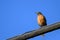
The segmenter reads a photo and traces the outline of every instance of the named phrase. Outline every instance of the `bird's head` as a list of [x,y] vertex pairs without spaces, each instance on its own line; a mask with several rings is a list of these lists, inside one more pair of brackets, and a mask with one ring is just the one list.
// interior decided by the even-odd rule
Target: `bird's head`
[[42,13],[40,12],[36,12],[37,15],[42,15]]

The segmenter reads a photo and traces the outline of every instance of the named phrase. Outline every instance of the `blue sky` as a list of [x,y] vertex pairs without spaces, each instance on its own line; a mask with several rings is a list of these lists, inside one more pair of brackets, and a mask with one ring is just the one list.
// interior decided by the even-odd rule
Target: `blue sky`
[[[59,12],[60,8],[60,0],[0,0],[0,17],[1,21],[0,24],[1,22],[0,29],[0,40],[6,40],[6,39],[17,35],[22,34],[25,32],[33,30],[40,28],[39,27],[37,23],[37,17],[36,12],[40,11],[41,12],[42,12],[44,16],[45,16],[47,20],[47,24],[49,25],[55,23],[55,22],[59,22],[60,20],[60,10]],[[45,33],[45,37],[44,38],[40,36],[35,37],[28,40],[60,40],[60,29],[46,34]]]

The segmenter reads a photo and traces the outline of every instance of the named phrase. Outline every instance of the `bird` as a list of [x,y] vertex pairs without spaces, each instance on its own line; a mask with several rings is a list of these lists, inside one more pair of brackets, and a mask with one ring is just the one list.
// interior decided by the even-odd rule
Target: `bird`
[[[45,17],[41,12],[37,12],[37,20],[38,24],[42,29],[42,27],[47,25],[47,22]],[[44,34],[41,35],[44,36]]]

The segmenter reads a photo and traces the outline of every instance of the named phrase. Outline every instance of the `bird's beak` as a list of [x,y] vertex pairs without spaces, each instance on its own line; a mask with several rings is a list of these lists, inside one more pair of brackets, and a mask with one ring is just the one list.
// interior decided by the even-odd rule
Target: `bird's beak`
[[38,14],[38,12],[34,12],[37,14]]

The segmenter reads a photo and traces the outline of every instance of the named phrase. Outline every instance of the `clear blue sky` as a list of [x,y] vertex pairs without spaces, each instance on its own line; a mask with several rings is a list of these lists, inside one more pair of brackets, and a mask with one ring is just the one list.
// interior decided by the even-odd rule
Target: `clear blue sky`
[[[60,21],[60,0],[0,0],[0,17],[1,21],[0,24],[1,22],[0,29],[0,40],[6,40],[6,39],[17,35],[22,34],[25,32],[30,31],[36,29],[40,28],[39,27],[37,23],[37,19],[36,21],[37,17],[37,16],[35,12],[39,11],[43,13],[43,16],[44,14],[47,20],[47,24],[49,24],[47,25],[52,24],[56,22]],[[28,40],[60,40],[60,30],[57,30],[46,34],[45,33],[45,37],[43,38],[40,36],[35,37]]]

